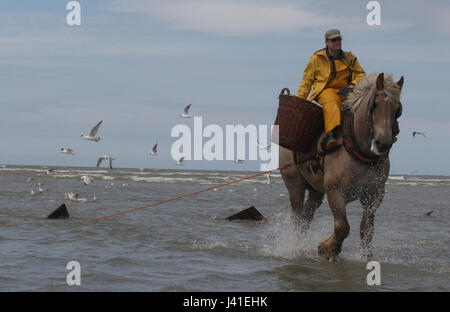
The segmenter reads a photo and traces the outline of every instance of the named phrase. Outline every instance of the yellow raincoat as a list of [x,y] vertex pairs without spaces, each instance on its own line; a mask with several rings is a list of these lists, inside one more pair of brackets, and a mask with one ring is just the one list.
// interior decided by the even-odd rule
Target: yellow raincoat
[[[326,47],[313,54],[305,69],[302,81],[298,90],[298,96],[309,101],[315,100],[321,104],[324,110],[325,130],[327,133],[332,130],[337,126],[341,124],[341,115],[340,110],[344,97],[337,94],[339,89],[352,83],[356,85],[366,74],[354,55],[350,52],[343,51],[344,58],[335,61],[336,72],[336,76],[332,78],[332,67],[331,62],[326,53]],[[308,96],[311,90],[313,86],[313,90],[309,98]]]

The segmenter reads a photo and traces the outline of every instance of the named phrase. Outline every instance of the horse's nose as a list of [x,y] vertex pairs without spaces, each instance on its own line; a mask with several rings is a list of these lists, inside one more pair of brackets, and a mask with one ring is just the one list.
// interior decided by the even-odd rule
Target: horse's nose
[[374,142],[376,146],[378,151],[381,153],[383,153],[390,149],[392,145],[392,142],[388,142],[379,140],[375,140],[375,142]]

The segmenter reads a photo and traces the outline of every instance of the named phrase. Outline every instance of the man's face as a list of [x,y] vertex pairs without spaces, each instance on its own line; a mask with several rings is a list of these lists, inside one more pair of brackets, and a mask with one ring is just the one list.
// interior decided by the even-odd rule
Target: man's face
[[330,39],[326,39],[325,42],[326,46],[330,49],[335,50],[340,50],[342,45],[342,39],[341,37],[337,37],[337,38]]

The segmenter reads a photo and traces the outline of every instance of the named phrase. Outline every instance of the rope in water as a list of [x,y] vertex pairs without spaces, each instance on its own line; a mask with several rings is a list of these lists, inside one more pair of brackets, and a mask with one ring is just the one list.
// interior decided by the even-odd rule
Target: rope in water
[[185,194],[172,198],[158,202],[131,209],[118,212],[113,214],[100,217],[92,219],[90,220],[96,222],[104,219],[113,217],[133,212],[150,207],[156,206],[165,203],[177,200],[186,197],[196,195],[200,193],[226,186],[232,184],[245,180],[257,177],[258,176],[273,172],[279,170],[281,170],[287,167],[292,165],[292,163],[288,164],[273,170],[266,171],[253,175],[239,179],[226,183],[201,190],[190,193]]
[[262,220],[254,222],[252,225],[254,226],[264,222],[266,221],[277,214],[286,209],[290,207],[290,205],[289,205],[287,206],[286,206],[278,210],[267,217],[262,219]]

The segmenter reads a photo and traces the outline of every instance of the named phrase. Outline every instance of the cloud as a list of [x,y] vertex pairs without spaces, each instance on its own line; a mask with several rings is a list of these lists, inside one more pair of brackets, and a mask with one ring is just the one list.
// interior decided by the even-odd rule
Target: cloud
[[450,6],[445,6],[447,7],[433,8],[430,13],[429,15],[428,13],[427,19],[430,24],[435,31],[441,33],[448,35],[450,34],[450,18],[449,20],[450,12]]
[[136,13],[148,15],[171,28],[176,30],[197,31],[232,36],[239,36],[269,34],[323,26],[339,24],[343,20],[332,16],[327,16],[318,12],[305,9],[293,4],[269,3],[242,1],[207,1],[197,0],[156,2],[152,1],[132,0],[128,1],[114,1],[106,10],[124,13]]

